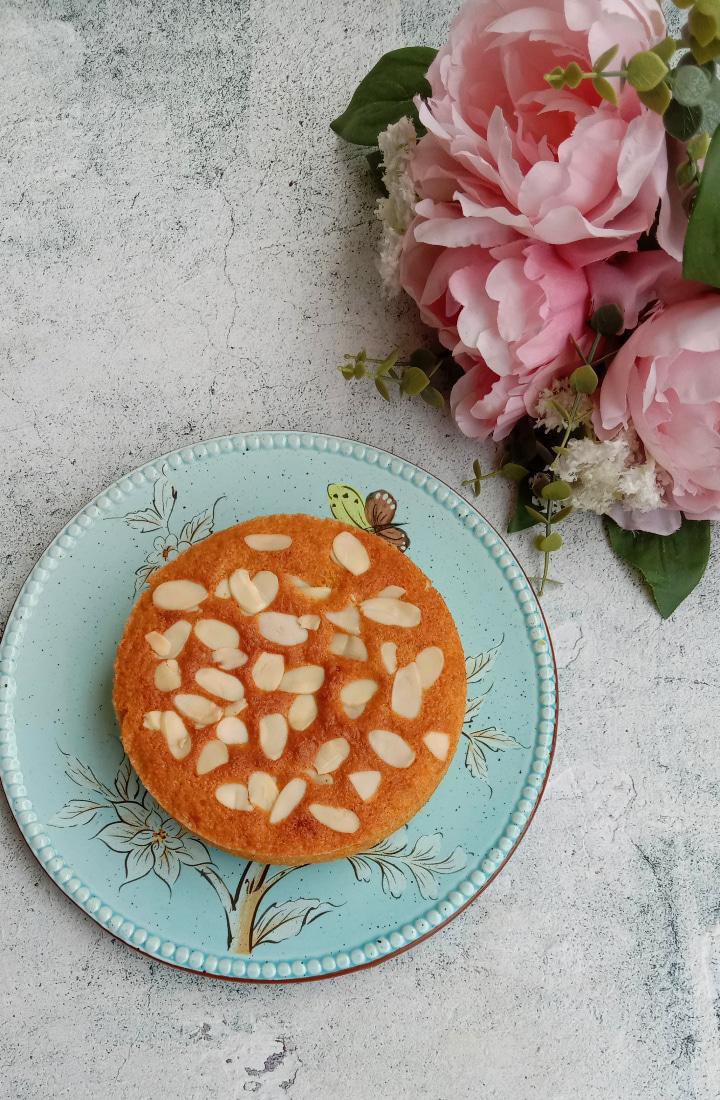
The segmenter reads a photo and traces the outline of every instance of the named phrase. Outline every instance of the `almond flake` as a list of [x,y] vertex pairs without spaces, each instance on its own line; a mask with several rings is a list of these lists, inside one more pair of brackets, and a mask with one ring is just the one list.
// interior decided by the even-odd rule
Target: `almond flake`
[[370,558],[364,545],[356,536],[347,531],[343,531],[334,538],[332,547],[335,560],[352,574],[358,576],[366,572],[370,567]]
[[366,704],[352,705],[343,705],[343,709],[347,717],[352,720],[355,720],[362,715],[366,708]]
[[228,671],[243,667],[247,662],[248,658],[246,654],[239,649],[235,648],[220,648],[213,651],[212,657],[214,662],[222,669]]
[[366,645],[361,638],[355,636],[342,634],[334,634],[329,644],[329,652],[337,656],[341,656],[350,659],[364,661],[368,660],[368,653]]
[[299,622],[296,616],[277,612],[265,612],[258,615],[257,619],[258,629],[260,633],[266,640],[278,645],[291,646],[307,642],[308,632]]
[[298,617],[298,621],[301,627],[305,628],[307,630],[316,631],[320,626],[321,620],[319,615],[311,614],[306,614]]
[[321,666],[315,665],[297,666],[285,672],[280,683],[279,690],[292,694],[307,695],[314,694],[323,684],[325,677],[325,669]]
[[370,770],[348,774],[348,778],[356,790],[360,798],[366,801],[372,799],[378,789],[382,777],[380,771]]
[[203,696],[195,694],[177,694],[173,700],[175,707],[198,728],[203,728],[219,721],[223,715],[222,710],[212,701]]
[[201,619],[195,625],[194,630],[195,634],[203,644],[212,650],[223,649],[237,649],[240,641],[240,636],[235,627],[220,620],[214,619]]
[[181,686],[182,678],[178,662],[173,659],[162,661],[155,667],[154,679],[155,687],[162,692],[167,692],[176,690]]
[[152,631],[145,635],[145,638],[155,655],[161,658],[165,658],[169,656],[171,649],[171,642],[165,638],[164,634],[157,631]]
[[396,672],[398,663],[397,658],[397,643],[389,641],[383,642],[380,648],[380,652],[381,660],[387,672],[391,675]]
[[264,534],[258,533],[245,536],[243,541],[253,550],[262,552],[267,551],[280,551],[289,548],[292,543],[292,539],[289,535],[275,534],[274,533]]
[[377,755],[387,764],[396,768],[407,768],[415,761],[415,752],[407,742],[394,732],[382,730],[373,730],[368,735],[369,743]]
[[191,750],[192,744],[190,736],[180,716],[171,710],[162,713],[160,727],[165,738],[169,751],[174,758],[180,760],[185,758]]
[[250,774],[248,781],[248,795],[252,804],[259,809],[270,812],[278,795],[278,789],[275,779],[266,773],[257,771]]
[[274,691],[279,687],[285,670],[285,659],[281,654],[267,653],[261,653],[254,663],[251,674],[253,681],[259,689],[267,692]]
[[421,619],[421,612],[417,606],[392,598],[376,597],[365,601],[360,606],[363,613],[368,619],[384,625],[408,628],[417,626]]
[[152,599],[155,606],[164,610],[174,611],[191,610],[197,610],[199,606],[208,596],[207,590],[200,584],[185,580],[163,582],[153,589]]
[[309,778],[311,782],[317,785],[324,785],[329,786],[333,784],[333,779],[331,774],[318,774],[316,770],[312,767],[305,770],[304,774]]
[[314,803],[308,806],[309,811],[320,823],[334,831],[342,833],[354,833],[360,828],[360,820],[353,811],[340,807],[329,805]]
[[244,744],[248,742],[248,731],[244,722],[239,718],[232,716],[226,716],[221,719],[217,726],[216,731],[217,738],[224,743],[230,745]]
[[416,663],[412,662],[406,666],[397,670],[394,678],[391,696],[391,708],[397,715],[409,719],[415,718],[419,715],[422,704],[422,688],[420,672]]
[[429,731],[423,738],[424,743],[430,752],[438,759],[442,761],[446,759],[448,755],[450,743],[450,738],[446,733],[437,731]]
[[348,707],[366,704],[377,692],[379,685],[376,681],[369,679],[358,679],[345,684],[341,690],[340,697],[343,704]]
[[423,689],[431,687],[438,679],[442,673],[444,666],[444,655],[442,649],[436,646],[424,648],[417,656],[415,662],[418,668]]
[[231,593],[229,583],[227,578],[223,578],[218,584],[215,589],[214,592],[215,597],[222,599],[227,599],[231,598]]
[[319,775],[335,771],[347,758],[350,752],[350,745],[344,737],[338,737],[325,742],[319,747],[314,760],[314,768]]
[[227,717],[232,717],[236,716],[242,712],[247,708],[247,701],[243,699],[229,704],[223,708],[223,715]]
[[263,571],[257,573],[252,580],[247,569],[238,569],[229,577],[229,587],[233,597],[244,614],[251,615],[261,612],[271,604],[277,595],[279,584],[277,576],[273,572]]
[[259,735],[260,745],[265,755],[271,760],[275,761],[282,757],[287,742],[288,732],[288,726],[284,715],[276,713],[262,716],[259,721]]
[[304,797],[308,784],[302,779],[294,778],[287,783],[280,792],[272,808],[269,821],[273,825],[285,820],[296,808]]
[[289,709],[288,716],[288,722],[291,728],[296,731],[302,731],[308,728],[317,718],[318,710],[316,701],[314,695],[298,695],[293,701]]
[[163,633],[153,631],[146,635],[146,639],[157,656],[161,658],[176,658],[183,649],[192,630],[191,624],[186,620],[179,620],[174,623]]
[[360,615],[358,609],[352,605],[348,605],[345,609],[337,612],[326,612],[325,616],[333,625],[346,632],[355,635],[359,635],[361,631],[361,624]]
[[326,600],[332,594],[332,588],[325,586],[313,586],[301,578],[293,575],[288,575],[288,579],[299,591],[305,598],[316,601]]
[[158,710],[145,712],[143,723],[144,728],[157,731],[161,729],[162,712]]
[[199,686],[209,693],[229,702],[238,701],[244,697],[244,687],[241,681],[235,676],[216,668],[210,667],[205,667],[197,670],[195,674],[195,679]]
[[377,593],[377,598],[394,598],[396,599],[401,598],[406,594],[406,590],[400,586],[391,585]]
[[253,807],[248,798],[248,791],[246,785],[242,783],[227,783],[217,787],[215,793],[216,800],[225,807],[232,810],[252,811]]
[[204,744],[200,752],[196,764],[196,771],[197,775],[201,775],[206,774],[227,763],[229,759],[229,752],[226,744],[220,741],[212,739]]

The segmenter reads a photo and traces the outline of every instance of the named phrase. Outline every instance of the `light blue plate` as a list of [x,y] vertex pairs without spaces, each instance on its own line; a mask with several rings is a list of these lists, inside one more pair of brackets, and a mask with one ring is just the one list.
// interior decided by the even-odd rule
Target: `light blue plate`
[[[25,584],[8,623],[0,652],[0,767],[9,804],[36,857],[62,890],[116,936],[151,956],[194,971],[236,978],[277,980],[329,975],[368,965],[422,940],[466,907],[502,868],[530,822],[546,780],[556,730],[556,672],[546,625],[531,586],[502,539],[470,505],[424,471],[385,452],[336,437],[270,431],[218,439],[170,454],[120,480],[85,508],[53,542]],[[114,653],[132,603],[152,571],[194,541],[259,513],[302,512],[329,517],[328,483],[351,484],[362,497],[374,490],[388,490],[397,500],[396,520],[410,537],[409,555],[432,577],[456,618],[468,660],[468,706],[464,734],[450,770],[430,802],[401,832],[355,858],[302,868],[267,868],[206,847],[166,817],[144,790],[123,756],[110,698]]]

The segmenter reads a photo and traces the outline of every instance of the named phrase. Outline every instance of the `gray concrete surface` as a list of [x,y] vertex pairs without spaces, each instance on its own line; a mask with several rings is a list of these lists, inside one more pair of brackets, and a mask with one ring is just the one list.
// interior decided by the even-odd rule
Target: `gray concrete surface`
[[[382,300],[373,270],[372,190],[356,154],[340,145],[326,127],[365,70],[384,50],[411,42],[439,42],[453,7],[423,0],[165,0],[125,3],[116,0],[0,2],[0,382],[3,470],[0,601],[5,615],[26,573],[54,533],[89,497],[126,470],[188,440],[262,426],[329,430],[390,448],[458,486],[477,451],[442,418],[412,404],[389,408],[366,387],[345,384],[332,367],[345,350],[411,347],[419,331],[411,310]],[[328,982],[291,987],[239,987],[175,972],[134,954],[95,926],[59,894],[18,839],[2,803],[0,1093],[13,1098],[268,1098],[580,1100],[702,1100],[720,1095],[718,1009],[720,877],[718,645],[720,617],[715,568],[670,623],[662,623],[633,577],[613,559],[594,521],[578,518],[568,526],[569,546],[558,565],[566,583],[545,600],[561,668],[561,735],[552,779],[539,816],[520,850],[485,898],[430,942],[374,970]],[[490,482],[482,504],[491,521],[504,522],[504,493]],[[514,548],[534,571],[533,552],[521,536]]]

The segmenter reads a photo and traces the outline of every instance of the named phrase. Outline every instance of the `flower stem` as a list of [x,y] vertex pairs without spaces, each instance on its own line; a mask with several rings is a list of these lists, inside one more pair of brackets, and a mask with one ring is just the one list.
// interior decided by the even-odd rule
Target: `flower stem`
[[[541,597],[544,593],[544,589],[548,578],[550,558],[550,552],[544,550],[544,562],[543,573],[538,594]],[[546,503],[545,517],[546,515],[545,530],[545,537],[549,536],[552,530],[551,524],[552,508],[552,503],[549,499]]]

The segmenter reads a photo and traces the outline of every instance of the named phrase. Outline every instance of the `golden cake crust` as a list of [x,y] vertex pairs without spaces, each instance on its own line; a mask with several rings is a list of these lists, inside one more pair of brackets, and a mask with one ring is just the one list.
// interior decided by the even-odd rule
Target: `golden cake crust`
[[[330,520],[301,515],[275,515],[256,518],[214,535],[190,548],[155,573],[132,611],[117,652],[113,698],[125,750],[143,783],[163,808],[189,830],[218,847],[250,859],[281,865],[334,860],[368,848],[406,823],[430,797],[451,762],[462,729],[466,692],[463,651],[457,629],[442,597],[414,562],[376,535]],[[282,654],[286,671],[316,665],[325,670],[322,685],[313,693],[319,714],[305,730],[289,729],[278,759],[269,759],[260,742],[261,719],[269,717],[282,728],[296,695],[292,690],[259,690],[252,675],[260,653]],[[216,714],[229,708],[247,728],[247,741],[216,750],[228,761],[197,775],[199,754],[209,760],[217,748],[219,734],[216,720],[200,728],[181,712],[187,736],[174,756],[160,716],[178,710],[177,695],[197,695],[215,704]],[[272,776],[280,792],[293,779],[305,784],[300,801],[284,819],[272,824],[269,810],[233,808],[217,799],[220,786],[226,803],[253,806],[243,793],[253,772]],[[228,578],[245,568],[251,578],[268,571],[278,578],[278,591],[262,614],[245,612],[228,589]],[[359,634],[333,624],[325,616],[362,604],[390,586],[390,617],[413,618],[406,608],[419,608],[420,623],[411,626],[386,625],[367,616],[387,617],[388,605],[358,613]],[[264,612],[321,620],[302,643],[285,645],[267,639]],[[212,619],[235,628],[246,663],[212,649],[196,632],[197,624]],[[222,698],[196,681],[198,670],[218,667],[218,659],[242,685],[240,702]],[[155,681],[169,643],[158,637],[179,621],[193,627],[168,671],[169,690],[159,690]],[[438,660],[416,659],[424,650],[442,651],[442,672],[422,690],[418,717],[398,715],[391,704],[412,712],[419,664],[423,664],[423,680]],[[350,681],[369,680],[379,685],[359,716],[350,718],[341,693]],[[347,742],[348,757],[330,771],[316,772],[317,752],[325,742]],[[362,640],[368,659],[353,659],[329,651],[332,638],[340,635]],[[284,536],[293,540],[287,549],[253,549],[245,539],[259,534]],[[379,786],[368,801],[361,797],[349,775],[380,772]],[[334,546],[342,546],[352,565],[364,547],[370,567],[357,576],[332,556]],[[390,655],[380,647],[386,642],[397,643],[397,667],[403,670],[404,693],[389,670]],[[194,608],[167,609],[156,603],[187,603],[187,593],[203,593],[208,593]],[[319,816],[327,818],[324,806],[346,811],[329,827],[308,808],[320,805]],[[320,598],[308,598],[290,576],[321,589]],[[403,740],[389,747],[371,731],[389,731]],[[172,586],[158,591],[159,586],[178,581],[190,581],[201,589]],[[344,531],[354,540],[334,541]]]

